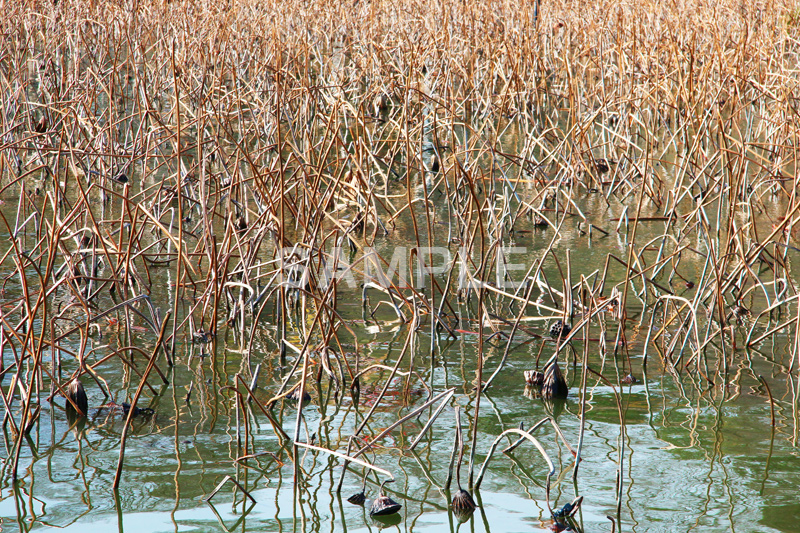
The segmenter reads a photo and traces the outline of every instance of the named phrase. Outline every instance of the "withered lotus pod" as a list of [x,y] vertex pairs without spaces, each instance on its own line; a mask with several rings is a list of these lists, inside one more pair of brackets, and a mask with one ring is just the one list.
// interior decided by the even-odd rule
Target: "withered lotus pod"
[[34,125],[34,132],[42,134],[46,132],[48,128],[48,121],[46,117],[47,116],[42,116],[38,122]]
[[210,332],[206,332],[203,327],[199,327],[193,334],[192,339],[195,344],[207,344],[211,342],[212,336]]
[[549,334],[553,339],[557,339],[561,337],[565,337],[569,334],[571,330],[571,326],[561,320],[557,320],[552,323],[549,329]]
[[610,166],[617,163],[612,159],[608,159],[600,158],[595,160],[595,166],[599,174],[602,174],[606,173],[610,170]]
[[622,378],[621,382],[624,384],[634,384],[639,383],[639,379],[634,376],[631,374],[627,374],[626,376]]
[[354,494],[347,499],[348,502],[353,504],[356,505],[363,505],[366,499],[365,493],[362,491],[355,494]]
[[76,376],[70,383],[67,390],[67,397],[72,403],[67,404],[69,408],[77,407],[80,415],[85,416],[88,412],[88,399],[84,388],[80,380]]
[[459,489],[452,501],[452,507],[455,512],[459,514],[472,512],[477,507],[471,495],[467,490]]
[[438,173],[440,169],[440,165],[438,157],[434,154],[431,159],[430,171],[433,173]]
[[362,488],[358,493],[354,494],[347,499],[348,502],[355,505],[363,505],[366,500],[366,488],[367,476],[365,471]]
[[533,386],[541,387],[543,383],[544,377],[544,373],[534,370],[527,370],[529,371],[524,371],[524,375],[526,383]]
[[731,314],[737,321],[741,323],[745,322],[747,318],[751,316],[751,311],[742,305],[738,303],[731,308]]
[[353,381],[350,388],[351,396],[354,404],[358,404],[360,396],[360,380],[356,377]]
[[553,518],[557,520],[573,516],[576,513],[582,502],[583,498],[581,495],[569,503],[565,504],[562,508],[558,510],[553,513]]
[[235,221],[235,228],[240,235],[244,234],[247,230],[248,227],[246,219],[243,215],[239,215]]
[[559,366],[557,362],[553,362],[545,371],[543,383],[541,392],[544,399],[550,399],[558,398],[563,399],[567,398],[568,394],[568,387]]
[[[300,388],[298,385],[288,397],[290,399],[296,401],[300,400]],[[311,395],[307,392],[303,391],[302,396],[302,403],[305,404],[311,400]]]
[[370,511],[370,516],[385,516],[397,513],[402,507],[402,505],[396,502],[386,495],[381,495],[373,501]]

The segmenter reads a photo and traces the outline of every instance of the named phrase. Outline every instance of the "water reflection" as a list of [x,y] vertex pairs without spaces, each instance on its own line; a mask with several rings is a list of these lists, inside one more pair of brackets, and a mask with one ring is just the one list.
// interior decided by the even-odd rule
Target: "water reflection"
[[[476,292],[465,288],[449,301],[440,330],[414,300],[414,321],[405,322],[380,293],[362,305],[365,287],[343,287],[336,295],[339,313],[354,332],[344,343],[313,353],[303,386],[285,379],[304,363],[290,347],[304,346],[315,317],[290,312],[284,325],[277,319],[283,311],[273,301],[259,309],[258,328],[240,328],[233,319],[210,324],[193,315],[198,300],[188,296],[179,305],[180,314],[193,324],[177,341],[172,368],[159,361],[167,383],[147,390],[152,416],[133,417],[121,489],[112,491],[125,411],[147,356],[156,344],[146,307],[135,301],[121,318],[110,317],[74,346],[107,382],[85,380],[90,402],[89,417],[76,417],[60,398],[42,403],[37,426],[20,441],[19,482],[10,480],[16,429],[4,423],[3,489],[0,516],[23,532],[55,526],[68,531],[298,531],[548,531],[554,526],[553,513],[583,495],[576,522],[584,531],[609,531],[608,514],[630,531],[732,530],[792,531],[800,512],[796,504],[798,380],[793,377],[797,355],[785,326],[793,316],[771,304],[794,280],[761,281],[737,292],[737,301],[721,313],[731,319],[726,333],[698,348],[697,330],[714,327],[714,309],[697,308],[707,315],[698,317],[679,304],[699,297],[696,286],[709,270],[706,260],[710,244],[702,239],[665,238],[666,217],[652,204],[639,213],[636,241],[644,244],[635,259],[636,278],[610,295],[608,303],[628,291],[628,307],[611,306],[559,354],[570,393],[566,400],[542,398],[539,387],[525,385],[524,371],[541,370],[557,349],[560,335],[550,335],[548,311],[561,308],[566,267],[585,296],[601,283],[620,284],[631,245],[627,225],[633,217],[609,191],[627,187],[621,182],[591,188],[572,200],[590,223],[565,218],[556,237],[549,221],[563,184],[555,182],[540,199],[525,196],[543,169],[529,175],[514,170],[482,187],[513,187],[513,197],[532,202],[530,217],[520,216],[506,245],[527,246],[526,267],[547,256],[542,271],[524,281],[516,300],[488,297],[480,314],[474,312]],[[395,422],[437,394],[450,388],[470,431],[464,438],[464,488],[471,490],[478,508],[470,515],[452,510],[455,487],[450,486],[454,428],[461,427],[453,403],[435,404],[396,428]],[[343,475],[342,458],[290,446],[296,432],[302,441],[344,453],[369,445],[368,462],[391,473],[397,481],[382,488],[403,510],[387,517],[368,516],[384,480],[351,465]],[[374,236],[374,248],[387,258],[395,245],[411,251],[417,244],[411,228],[429,221],[406,214],[395,218],[397,232]],[[454,217],[446,201],[431,202],[431,242],[454,252],[468,237],[438,223]],[[535,435],[544,453],[516,434],[504,437],[478,491],[469,487],[497,436],[508,429],[531,426],[545,420]],[[169,269],[152,266],[153,300],[173,301],[175,284]],[[498,143],[506,153],[518,153],[526,135],[524,126],[512,121]],[[427,194],[446,199],[445,186],[425,155]],[[55,294],[52,304],[62,309],[58,327],[73,328],[72,303],[66,294]],[[678,250],[665,276],[649,268],[665,250]],[[75,359],[54,360],[47,370],[67,376],[78,368]],[[3,375],[3,395],[16,409],[23,394]],[[242,487],[227,487],[208,505],[204,500],[229,475]],[[474,390],[496,369],[500,370],[476,407]],[[780,198],[765,207],[774,219],[786,211]],[[408,194],[398,181],[386,184],[386,196]],[[2,354],[4,369],[17,363],[11,348]],[[467,128],[458,128],[454,145],[466,144]],[[352,266],[364,261],[355,251],[342,259]],[[498,194],[485,195],[498,202],[485,212],[503,211]],[[650,285],[673,298],[653,300]],[[107,219],[123,216],[120,208],[108,206]],[[244,236],[249,228],[237,219],[235,235]],[[348,503],[351,494],[364,494],[361,506]],[[601,300],[572,307],[585,310],[604,304]],[[421,184],[412,194],[424,202],[426,191]],[[115,295],[102,295],[103,303],[118,305]],[[286,297],[298,301],[308,296],[297,290]],[[280,327],[288,327],[287,343],[280,343]],[[794,277],[796,269],[787,255],[787,272]],[[126,349],[128,362],[111,356]],[[760,377],[769,378],[772,400]],[[477,360],[485,364],[479,384]],[[370,439],[392,428],[374,443]]]
[[[88,419],[71,417],[63,410],[43,410],[44,425],[30,437],[23,454],[25,478],[13,486],[0,508],[6,520],[16,520],[22,531],[41,525],[100,530],[146,527],[154,532],[188,526],[211,531],[223,524],[229,529],[292,528],[299,518],[307,530],[341,529],[360,531],[398,527],[396,523],[374,523],[360,507],[339,504],[340,498],[330,496],[342,465],[310,453],[298,458],[302,482],[296,498],[291,454],[279,444],[267,419],[256,411],[247,415],[259,420],[248,449],[265,454],[247,461],[245,470],[235,466],[236,434],[213,416],[214,405],[227,400],[217,392],[187,405],[178,385],[162,392],[154,420],[136,423],[129,450],[130,465],[118,498],[109,497],[122,422],[94,411]],[[620,389],[625,414],[626,484],[623,504],[632,517],[641,516],[641,498],[665,517],[672,513],[684,515],[699,504],[708,508],[695,513],[698,524],[713,528],[744,521],[785,532],[790,522],[779,513],[761,514],[761,506],[775,503],[788,513],[797,511],[781,492],[795,474],[790,429],[784,422],[771,430],[766,395],[755,375],[775,367],[766,357],[755,353],[748,365],[731,374],[731,385],[709,389],[700,375],[675,376],[669,369],[642,371],[642,382]],[[535,530],[549,528],[541,459],[528,448],[517,449],[505,460],[494,461],[481,490],[474,494],[480,510],[463,525],[447,508],[452,495],[429,489],[445,476],[452,438],[446,424],[436,426],[419,451],[404,457],[408,439],[422,428],[419,421],[387,438],[375,450],[377,463],[390,468],[403,480],[391,497],[405,505],[401,520],[423,530],[434,530],[439,519],[451,529],[515,531],[515,523]],[[590,399],[578,486],[587,503],[582,522],[599,526],[614,509],[615,464],[619,442],[619,423],[614,389],[599,382],[587,390]],[[574,444],[580,426],[577,399],[549,401],[521,396],[522,372],[538,348],[511,358],[508,379],[501,379],[484,400],[495,406],[482,415],[477,453],[480,458],[493,435],[519,421],[552,416]],[[359,410],[312,406],[305,407],[306,431],[331,447],[359,417]],[[254,506],[226,503],[203,512],[202,499],[213,490],[221,475],[227,475],[238,468],[258,503]],[[551,431],[541,442],[558,463],[553,501],[571,500],[569,453]],[[442,354],[448,360],[438,378],[449,383],[471,380],[470,372],[453,354]],[[343,494],[359,492],[364,477],[347,475]],[[376,418],[375,429],[397,416],[389,409]],[[786,379],[786,389],[775,386],[778,399],[792,392],[793,379]],[[720,502],[726,502],[729,519],[710,511]],[[676,527],[685,522],[677,518],[660,520],[658,527]],[[582,367],[568,368],[573,389]],[[506,491],[512,480],[520,494],[511,499]],[[451,348],[472,350],[473,344],[458,342]],[[778,422],[792,414],[778,409]],[[441,414],[453,426],[452,411]],[[377,494],[376,480],[371,479],[370,492]],[[294,407],[284,411],[291,420]],[[471,417],[470,404],[463,412]]]

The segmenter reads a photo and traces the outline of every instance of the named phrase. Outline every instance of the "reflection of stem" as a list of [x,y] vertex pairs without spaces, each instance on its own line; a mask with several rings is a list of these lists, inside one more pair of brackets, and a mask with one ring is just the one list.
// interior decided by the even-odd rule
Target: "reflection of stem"
[[619,462],[617,477],[617,518],[619,521],[621,514],[622,497],[623,475],[623,460],[625,436],[625,427],[623,411],[621,401],[618,393],[616,387],[606,378],[602,374],[595,371],[586,365],[587,370],[598,377],[610,387],[613,391],[618,410],[620,422]]
[[412,336],[410,331],[403,348],[381,392],[363,421],[359,425],[354,432],[354,435],[358,435],[370,419],[385,395],[395,375],[398,371],[400,364],[403,360],[405,354],[409,347]]
[[161,347],[167,323],[172,311],[168,309],[161,324],[161,329],[148,365],[145,370],[138,388],[132,399],[121,437],[119,459],[115,475],[113,486],[115,490],[119,488],[124,460],[126,440],[133,416],[137,410],[136,405],[146,383],[148,377],[155,364],[156,357],[158,352]]
[[509,454],[508,458],[512,465],[520,472],[516,473],[512,467],[509,471],[522,488],[527,496],[532,500],[539,500],[531,491],[530,485],[531,484],[540,489],[545,489],[544,485],[532,472],[530,466],[523,464],[514,454]]
[[485,513],[484,505],[483,505],[481,497],[480,492],[476,490],[475,495],[478,510],[479,510],[483,522],[484,528],[485,533],[491,533],[490,525],[487,517]]
[[771,421],[771,425],[773,429],[773,436],[774,438],[775,419],[774,402],[770,387],[765,379],[762,375],[758,375],[759,380],[763,383],[765,387],[768,394],[770,406]]
[[511,331],[509,335],[503,355],[496,369],[483,386],[483,390],[488,389],[494,379],[500,372],[504,366],[510,351],[514,336],[519,326],[525,311],[530,301],[531,294],[535,285],[533,283],[529,283],[525,295],[525,299],[524,303],[521,307],[520,311],[516,318]]
[[[347,521],[343,518],[345,517],[345,513],[341,496],[341,494],[337,492],[336,495],[336,499],[338,504],[339,512],[339,516],[341,517],[341,521],[342,529],[343,533],[347,533]],[[335,523],[335,516],[334,518],[334,525]]]
[[[410,454],[417,462],[417,466],[418,466],[430,485],[436,488],[441,493],[444,495],[446,488],[444,489],[435,481],[429,467],[422,462],[421,458],[418,453],[414,450],[410,450]],[[451,466],[450,478],[452,475],[452,464]],[[364,487],[366,487],[366,478],[365,483]]]
[[120,499],[119,490],[115,488],[113,491],[114,500],[115,504],[115,508],[117,512],[118,528],[119,533],[123,533],[123,516],[121,503]]
[[456,417],[456,439],[458,443],[458,462],[456,466],[456,475],[457,485],[460,492],[462,489],[460,478],[460,472],[463,459],[463,440],[460,416],[460,411],[457,407],[455,411]]
[[346,461],[358,464],[362,466],[376,471],[392,479],[388,480],[394,482],[395,478],[392,473],[384,469],[375,466],[371,464],[351,456],[335,451],[300,442],[293,443],[297,446],[321,452],[327,453],[346,460]]
[[773,425],[771,432],[771,436],[769,452],[766,459],[764,479],[762,481],[760,495],[764,494],[765,485],[768,478],[769,469],[772,453],[773,455],[774,443],[775,432],[775,428]]
[[[447,479],[445,483],[445,490],[449,491],[453,475],[453,469],[455,462],[455,458],[457,454],[458,450],[459,437],[458,432],[455,432],[453,440],[453,445],[450,457]],[[457,418],[459,415],[459,407],[460,406],[456,405],[456,412]]]
[[[336,494],[339,495],[341,491],[345,475],[347,469],[343,468],[336,490]],[[353,445],[354,437],[351,436],[348,441],[348,444],[346,454],[349,456]]]
[[[430,417],[428,421],[419,434],[410,446],[410,450],[414,450],[424,435],[429,429],[433,424],[443,410],[447,404],[447,399],[444,399],[434,413]],[[456,409],[457,414],[459,409]]]
[[437,395],[391,425],[377,435],[368,443],[354,454],[354,457],[358,457],[373,444],[382,438],[404,422],[415,417],[429,406],[433,404],[440,399],[446,397],[443,401],[449,401],[450,397],[454,394],[454,389],[452,388]]
[[[239,374],[237,374],[237,379],[244,387],[249,397],[247,402],[254,402],[265,415],[268,419],[280,441],[282,445],[284,440],[289,440],[290,438],[288,434],[281,427],[270,413],[254,395],[252,391],[243,380]],[[238,393],[239,395],[238,389],[231,389]],[[286,395],[290,394],[292,392],[287,392]]]
[[[532,433],[546,422],[550,422],[556,432],[558,437],[560,437],[562,441],[573,456],[577,457],[578,453],[572,447],[566,439],[563,433],[554,418],[549,416],[537,422],[537,423],[529,429],[527,433]],[[518,440],[503,450],[501,452],[506,453],[512,451],[522,443],[525,437],[520,437]],[[522,430],[522,425],[520,425],[520,430]]]
[[256,501],[248,491],[235,479],[231,476],[227,475],[218,485],[206,499],[205,497],[205,501],[210,503],[214,497],[222,488],[225,484],[229,481],[242,491],[244,495],[254,503],[256,503]]
[[[219,514],[214,506],[211,502],[208,502],[209,506],[217,519],[222,528],[227,532],[235,531],[251,511],[255,505],[255,502],[251,502],[251,503],[248,507],[244,508],[243,513],[231,527],[226,526],[222,518]],[[120,533],[122,533],[121,525],[120,527]]]
[[[584,354],[582,367],[582,371],[580,395],[580,427],[577,448],[575,455],[575,463],[573,473],[573,482],[577,487],[577,482],[578,468],[581,461],[581,453],[584,439],[586,422],[587,383],[588,372],[587,370],[588,362],[588,341],[591,325],[587,324],[584,339]],[[591,316],[595,303],[595,299],[593,294],[589,303],[589,313]],[[586,286],[586,279],[581,275],[581,282]],[[605,333],[601,330],[601,338],[605,338]]]
[[764,477],[761,488],[760,494],[763,495],[766,481],[767,481],[768,477],[770,462],[774,447],[775,429],[775,421],[774,402],[771,391],[768,384],[763,376],[759,375],[758,377],[764,385],[767,391],[770,400],[771,422],[771,436],[769,452],[766,460]]
[[470,454],[469,471],[470,487],[472,487],[472,480],[474,475],[475,455],[475,451],[477,444],[478,423],[480,412],[480,404],[482,388],[484,357],[484,318],[486,314],[484,307],[484,302],[485,292],[482,285],[479,294],[478,304],[479,322],[479,338],[477,360],[475,395],[475,407],[473,421],[473,427]]
[[[378,364],[374,364],[362,370],[356,374],[355,379],[359,378],[367,372],[374,369],[380,369],[392,371],[395,369],[386,365]],[[417,372],[404,372],[396,370],[394,374],[405,377],[415,375],[419,380],[422,385],[427,391],[430,395],[431,390]]]
[[479,488],[487,467],[502,437],[508,434],[517,434],[523,437],[529,441],[535,446],[547,463],[549,468],[547,477],[546,492],[548,506],[549,508],[549,501],[550,481],[555,472],[555,467],[547,453],[537,439],[527,432],[515,428],[511,428],[501,433],[494,441],[481,468],[480,472],[474,485],[476,492]]

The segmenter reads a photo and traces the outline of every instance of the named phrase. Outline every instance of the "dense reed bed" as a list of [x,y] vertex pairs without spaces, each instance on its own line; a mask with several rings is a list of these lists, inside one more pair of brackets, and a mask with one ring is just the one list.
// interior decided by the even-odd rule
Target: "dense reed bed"
[[[800,5],[791,1],[759,2],[594,2],[242,1],[109,2],[61,0],[6,4],[0,23],[0,197],[2,201],[2,367],[5,449],[2,483],[25,476],[20,461],[45,409],[55,418],[128,402],[114,487],[124,482],[126,436],[133,420],[199,355],[214,360],[240,353],[242,364],[225,388],[236,437],[231,481],[247,493],[246,473],[264,450],[254,449],[251,424],[266,419],[290,451],[289,460],[306,453],[329,454],[391,481],[391,468],[374,464],[370,448],[411,418],[430,421],[409,449],[426,442],[426,433],[458,400],[471,406],[465,435],[455,432],[452,465],[458,459],[458,510],[497,457],[477,445],[481,398],[521,348],[537,347],[530,367],[554,374],[556,361],[572,366],[572,387],[583,429],[589,388],[610,385],[620,407],[616,521],[620,520],[625,479],[623,386],[653,364],[701,396],[723,398],[735,372],[790,392],[764,402],[765,413],[782,412],[778,436],[796,445],[800,304],[794,262],[800,207],[797,190]],[[349,440],[314,442],[303,429],[302,410],[283,410],[285,402],[302,402],[309,390],[326,403],[360,409]],[[477,346],[474,381],[457,390],[435,379],[434,359],[451,340],[468,336]],[[561,476],[533,432],[553,431],[574,454],[572,477],[578,478],[584,432],[565,436],[552,417],[526,430],[510,427],[494,436],[532,442],[545,460],[546,495]],[[403,351],[392,364],[365,356],[361,340],[367,327],[396,332]],[[764,378],[747,369],[750,351],[776,338],[788,348],[774,375]],[[618,248],[589,270],[574,268],[575,256],[601,239],[616,239]],[[406,406],[394,423],[377,432],[368,424],[376,408]],[[572,521],[583,494],[575,493],[575,508],[552,512],[557,521]],[[125,383],[108,383],[107,368],[124,369]],[[550,341],[547,329],[559,320],[570,327]],[[360,391],[365,381],[378,389],[366,406]],[[532,249],[532,235],[546,235],[548,245]],[[88,393],[88,407],[80,405],[77,378]],[[390,396],[398,376],[403,394]],[[197,401],[193,382],[185,401]]]

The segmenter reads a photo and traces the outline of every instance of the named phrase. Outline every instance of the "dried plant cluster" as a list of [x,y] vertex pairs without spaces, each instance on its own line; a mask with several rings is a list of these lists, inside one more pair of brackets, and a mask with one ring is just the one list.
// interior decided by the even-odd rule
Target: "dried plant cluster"
[[[265,415],[282,398],[305,401],[313,380],[327,379],[337,402],[349,393],[356,403],[363,373],[376,371],[431,392],[426,407],[454,397],[431,388],[428,360],[443,339],[475,331],[480,353],[490,344],[505,353],[490,377],[479,360],[476,381],[489,387],[519,339],[545,337],[550,323],[572,324],[541,343],[555,370],[558,354],[580,362],[580,402],[589,381],[605,380],[590,361],[658,350],[656,361],[677,375],[689,373],[700,390],[723,382],[740,349],[783,334],[792,349],[786,375],[798,372],[798,293],[791,267],[800,208],[796,186],[800,47],[800,6],[796,2],[512,1],[421,2],[412,0],[298,1],[108,1],[6,2],[0,22],[0,181],[2,200],[2,336],[5,424],[12,427],[14,458],[46,402],[65,395],[77,375],[93,396],[112,395],[103,377],[104,365],[123,364],[134,373],[132,406],[195,344],[212,357],[235,345],[249,364],[231,387],[242,410],[254,399]],[[366,321],[404,323],[405,347],[394,368],[361,365],[358,339],[364,326],[342,300],[370,302]],[[504,285],[505,246],[524,246],[531,231],[543,231],[550,244],[531,253],[514,289]],[[593,272],[577,272],[571,264],[578,249],[599,238],[620,238],[620,248]],[[412,271],[378,284],[364,273],[391,265],[394,244],[411,246]],[[253,395],[260,362],[287,361],[268,400]],[[100,355],[86,349],[88,339],[113,321],[126,327],[116,348]],[[439,259],[430,247],[452,249],[454,258],[438,273],[425,271]],[[300,412],[293,433],[274,424],[279,435],[300,444]],[[472,486],[477,425],[472,425],[469,480]],[[482,386],[471,392],[478,413]],[[369,448],[346,454],[354,461]],[[242,457],[253,452],[244,438]],[[624,480],[620,456],[619,495]]]

